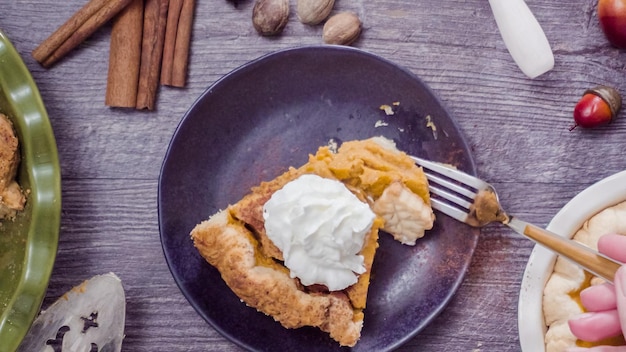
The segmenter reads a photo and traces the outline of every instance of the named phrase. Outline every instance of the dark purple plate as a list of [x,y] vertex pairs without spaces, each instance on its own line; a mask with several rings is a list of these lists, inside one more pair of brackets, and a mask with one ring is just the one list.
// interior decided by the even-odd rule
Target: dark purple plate
[[[386,234],[381,234],[380,246],[374,262],[362,337],[354,348],[341,348],[324,333],[313,328],[285,329],[271,318],[242,303],[223,282],[217,270],[204,261],[193,246],[189,234],[194,226],[214,213],[239,200],[252,186],[275,177],[291,166],[299,166],[307,161],[307,155],[333,140],[339,142],[381,135],[394,140],[399,148],[411,154],[452,164],[469,173],[475,174],[475,166],[463,136],[438,99],[422,81],[407,70],[377,56],[349,47],[322,46],[297,48],[270,54],[234,70],[205,91],[184,116],[172,139],[161,170],[158,199],[161,239],[166,259],[174,278],[184,295],[201,316],[222,334],[240,346],[255,351],[385,351],[396,348],[423,329],[443,309],[462,281],[476,245],[478,232],[443,215],[439,215],[434,228],[413,247],[401,245]],[[394,115],[388,116],[379,107],[384,104],[392,106],[397,102]],[[437,126],[435,132],[428,121]]]

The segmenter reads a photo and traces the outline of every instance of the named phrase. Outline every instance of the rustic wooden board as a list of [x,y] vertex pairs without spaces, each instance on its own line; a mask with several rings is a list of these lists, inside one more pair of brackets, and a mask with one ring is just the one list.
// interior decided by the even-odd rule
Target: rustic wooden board
[[[186,89],[161,88],[154,113],[104,107],[110,25],[103,28],[52,69],[44,69],[31,58],[30,52],[86,1],[4,0],[0,14],[0,26],[23,56],[41,90],[56,135],[62,170],[62,219],[59,249],[44,308],[73,286],[95,274],[114,272],[123,280],[129,302],[123,351],[241,351],[205,323],[184,299],[169,272],[160,245],[157,218],[157,184],[161,164],[170,139],[184,112],[209,85],[240,65],[270,52],[296,46],[321,44],[321,27],[305,27],[292,15],[283,35],[277,38],[260,38],[250,24],[252,0],[241,0],[237,8],[226,0],[198,1],[193,31],[189,81]],[[595,12],[596,0],[553,1],[549,0],[527,0],[543,27],[554,49],[556,64],[554,70],[534,80],[527,79],[515,65],[502,42],[486,0],[457,0],[435,1],[418,0],[340,1],[335,9],[356,11],[364,21],[364,32],[355,46],[396,62],[421,77],[436,92],[464,132],[475,157],[479,175],[495,185],[507,210],[543,227],[569,199],[594,182],[626,168],[626,120],[622,113],[612,125],[591,131],[571,130],[573,106],[584,90],[599,83],[611,85],[626,93],[626,52],[610,47],[599,29]],[[523,271],[533,244],[505,228],[493,225],[483,229],[468,275],[448,307],[429,327],[399,350],[404,351],[520,351],[517,330],[517,301]]]

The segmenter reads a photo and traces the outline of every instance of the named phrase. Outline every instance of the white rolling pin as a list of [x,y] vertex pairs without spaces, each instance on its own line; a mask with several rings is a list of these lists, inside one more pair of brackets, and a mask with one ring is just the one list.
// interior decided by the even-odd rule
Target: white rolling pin
[[537,20],[528,7],[524,0],[489,0],[497,25],[507,48],[516,63],[524,74],[531,78],[535,78],[548,71],[554,67],[554,58],[552,50],[545,34]]

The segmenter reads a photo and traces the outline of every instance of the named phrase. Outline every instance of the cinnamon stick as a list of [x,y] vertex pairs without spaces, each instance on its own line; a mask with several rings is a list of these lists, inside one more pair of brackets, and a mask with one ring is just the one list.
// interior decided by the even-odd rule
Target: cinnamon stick
[[144,7],[144,14],[143,35],[141,53],[141,61],[136,104],[136,109],[144,109],[153,110],[155,105],[157,89],[158,89],[166,25],[169,0],[146,0]]
[[183,87],[185,86],[188,73],[188,66],[190,50],[191,38],[193,27],[193,22],[195,7],[195,0],[184,0],[183,6],[181,13],[176,40],[175,57],[172,75],[172,85],[178,87]]
[[183,0],[170,0],[169,5],[163,53],[161,73],[161,84],[167,85],[171,84],[172,69],[174,57],[175,45],[178,28],[179,19],[183,4]]
[[194,13],[195,0],[170,0],[166,33],[164,48],[162,69],[161,76],[161,84],[168,85],[179,87],[184,87],[186,82],[189,52]]
[[79,10],[37,47],[33,50],[32,55],[42,66],[47,67],[51,66],[81,43],[128,5],[131,0],[91,0]]
[[143,30],[144,0],[133,0],[114,20],[111,32],[107,86],[105,100],[105,105],[113,107],[121,107],[134,108],[136,104],[141,57],[142,35]]

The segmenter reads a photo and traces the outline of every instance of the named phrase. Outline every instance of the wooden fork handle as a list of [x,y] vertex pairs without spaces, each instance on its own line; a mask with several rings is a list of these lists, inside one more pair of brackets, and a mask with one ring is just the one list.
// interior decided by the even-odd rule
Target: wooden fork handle
[[585,246],[580,243],[557,235],[544,229],[514,218],[510,220],[515,223],[508,225],[513,229],[529,238],[539,244],[544,246],[558,254],[577,264],[591,273],[613,283],[616,272],[623,263],[618,262],[599,253],[590,248]]

